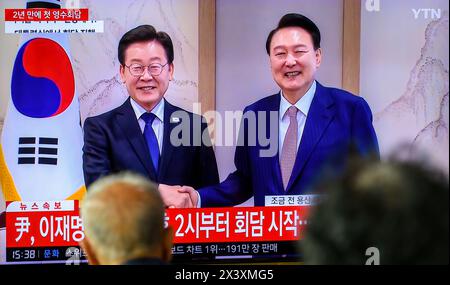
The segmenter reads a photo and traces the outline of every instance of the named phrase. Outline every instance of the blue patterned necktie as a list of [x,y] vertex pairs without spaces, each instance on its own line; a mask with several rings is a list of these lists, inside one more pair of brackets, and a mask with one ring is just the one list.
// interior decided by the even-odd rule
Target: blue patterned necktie
[[145,123],[144,131],[143,133],[146,140],[147,144],[149,150],[153,165],[155,169],[156,173],[158,173],[159,157],[160,156],[158,142],[156,135],[152,127],[152,124],[156,117],[156,115],[152,113],[145,113],[141,115],[141,119],[143,119]]

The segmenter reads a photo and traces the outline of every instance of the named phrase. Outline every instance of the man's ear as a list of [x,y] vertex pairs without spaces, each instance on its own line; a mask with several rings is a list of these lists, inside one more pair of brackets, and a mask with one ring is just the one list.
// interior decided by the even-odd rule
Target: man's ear
[[88,240],[88,239],[85,234],[85,236],[84,239],[79,242],[80,245],[84,252],[86,253],[89,265],[100,265],[94,250],[93,250],[91,245]]
[[119,73],[121,80],[122,83],[125,83],[126,79],[125,81],[125,73],[126,71],[124,66],[122,65],[120,65]]
[[172,63],[170,64],[169,65],[169,79],[171,82],[174,78],[174,64]]
[[316,68],[319,68],[321,64],[322,56],[322,50],[323,49],[319,48],[315,51],[316,55]]
[[172,257],[173,234],[173,230],[172,227],[168,226],[167,228],[163,230],[162,249],[162,255],[161,259],[165,262],[168,263],[171,261]]

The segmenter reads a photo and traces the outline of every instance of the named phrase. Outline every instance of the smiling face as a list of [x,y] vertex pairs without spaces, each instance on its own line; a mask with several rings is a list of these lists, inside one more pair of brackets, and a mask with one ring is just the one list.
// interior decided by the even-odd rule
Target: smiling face
[[308,90],[314,81],[315,74],[321,63],[321,49],[314,50],[312,38],[310,34],[302,28],[298,27],[287,27],[279,30],[273,36],[270,46],[270,64],[273,78],[279,86],[288,101],[294,103],[300,99]]
[[148,111],[151,111],[161,100],[168,89],[169,83],[173,78],[174,63],[165,65],[168,62],[166,53],[162,45],[157,41],[151,41],[139,42],[129,45],[125,52],[125,58],[124,56],[125,65],[129,66],[136,63],[144,66],[148,66],[154,63],[158,63],[164,66],[160,75],[156,76],[152,76],[146,67],[144,74],[139,77],[132,75],[127,67],[122,65],[120,67],[120,75],[123,82],[125,82],[126,87],[129,94],[138,104]]

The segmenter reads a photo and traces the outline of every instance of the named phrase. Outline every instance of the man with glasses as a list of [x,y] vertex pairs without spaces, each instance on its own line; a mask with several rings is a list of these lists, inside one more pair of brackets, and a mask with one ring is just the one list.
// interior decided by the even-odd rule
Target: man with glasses
[[[208,138],[202,139],[202,133],[208,135],[207,126],[202,118],[170,104],[164,97],[174,73],[174,54],[172,40],[166,32],[157,32],[153,26],[141,25],[125,33],[119,42],[118,57],[120,64],[120,76],[130,96],[123,105],[104,114],[86,119],[84,127],[83,167],[86,187],[100,177],[112,173],[127,170],[142,174],[158,184],[163,199],[167,207],[183,207],[192,206],[191,201],[186,193],[177,193],[177,187],[185,185],[202,187],[219,182],[215,155]],[[187,145],[175,146],[171,138],[172,131],[180,124],[184,124],[179,136],[190,138]],[[195,133],[194,122],[201,122],[201,128]],[[168,187],[165,185],[175,185],[176,187]],[[194,145],[194,141],[201,142]]]

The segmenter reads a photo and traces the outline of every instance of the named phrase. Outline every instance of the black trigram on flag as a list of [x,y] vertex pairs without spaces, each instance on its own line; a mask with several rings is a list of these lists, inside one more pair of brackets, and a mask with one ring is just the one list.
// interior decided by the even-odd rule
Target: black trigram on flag
[[31,137],[19,137],[18,160],[18,164],[38,164],[53,165],[57,165],[58,143],[58,138],[47,138],[39,137],[41,138]]
[[27,3],[26,7],[27,9],[34,8],[41,8],[56,9],[60,9],[61,7],[61,5],[60,0],[54,0],[36,1],[32,1],[28,0]]

